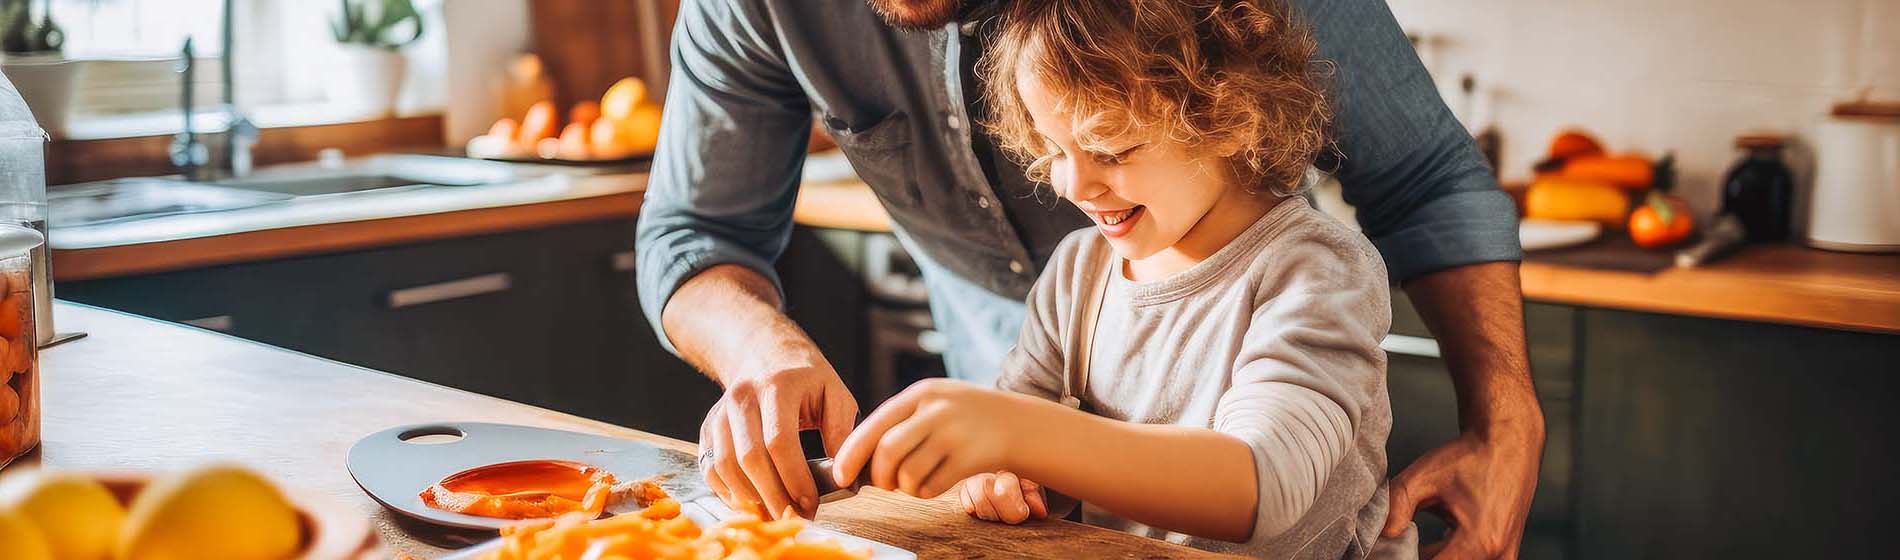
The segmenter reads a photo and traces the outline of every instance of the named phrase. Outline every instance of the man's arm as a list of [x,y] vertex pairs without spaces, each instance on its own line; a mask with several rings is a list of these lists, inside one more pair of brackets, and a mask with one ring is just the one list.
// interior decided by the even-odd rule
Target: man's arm
[[725,395],[708,414],[700,434],[702,472],[719,497],[736,506],[758,501],[773,515],[794,504],[807,515],[815,510],[816,492],[799,445],[798,432],[804,427],[820,427],[830,447],[843,440],[856,416],[855,401],[806,335],[782,313],[777,277],[771,265],[789,240],[793,207],[810,124],[810,105],[784,58],[768,11],[754,0],[682,2],[674,34],[671,75],[659,145],[642,208],[636,239],[639,298],[662,344],[724,386]]
[[1454,382],[1459,408],[1461,436],[1425,454],[1391,482],[1390,512],[1384,533],[1391,537],[1401,533],[1421,503],[1443,502],[1432,509],[1454,529],[1447,541],[1421,547],[1425,557],[1443,553],[1445,558],[1515,558],[1535,488],[1544,438],[1544,421],[1529,374],[1517,262],[1499,262],[1464,266],[1423,276],[1405,284],[1405,290],[1436,339]]
[[1394,479],[1386,534],[1395,536],[1411,520],[1419,503],[1435,504],[1456,528],[1447,542],[1424,547],[1429,556],[1442,550],[1457,558],[1514,558],[1535,483],[1542,443],[1542,424],[1525,357],[1520,290],[1515,263],[1521,256],[1514,203],[1503,193],[1469,135],[1450,113],[1386,4],[1377,0],[1292,0],[1295,14],[1311,24],[1323,58],[1333,63],[1336,151],[1320,163],[1343,183],[1345,199],[1356,207],[1361,225],[1385,259],[1392,279],[1403,285],[1441,346],[1459,396],[1461,436],[1421,458]]

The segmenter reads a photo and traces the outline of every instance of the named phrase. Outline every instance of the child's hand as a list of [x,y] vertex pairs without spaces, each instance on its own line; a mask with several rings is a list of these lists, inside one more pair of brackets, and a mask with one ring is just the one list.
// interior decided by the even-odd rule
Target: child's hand
[[1007,463],[1018,441],[1034,441],[1035,435],[1028,433],[1046,424],[1031,420],[1039,406],[1065,411],[1060,405],[1032,397],[979,387],[971,384],[939,379],[916,383],[872,412],[846,439],[836,455],[834,475],[840,481],[855,481],[861,472],[868,469],[872,486],[925,498],[939,496],[969,476],[1011,468]]
[[1048,517],[1047,499],[1040,485],[1027,479],[1023,479],[1008,471],[979,474],[966,479],[961,486],[960,501],[967,513],[974,517],[988,521],[1000,521],[1010,524],[1017,524],[1029,519],[1044,519]]

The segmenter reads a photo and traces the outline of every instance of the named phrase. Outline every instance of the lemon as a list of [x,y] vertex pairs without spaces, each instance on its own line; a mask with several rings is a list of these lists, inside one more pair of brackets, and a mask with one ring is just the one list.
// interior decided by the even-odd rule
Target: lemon
[[618,140],[621,144],[635,152],[649,152],[655,149],[660,133],[662,110],[658,105],[643,104],[636,107],[626,119],[619,121]]
[[51,549],[35,524],[22,514],[6,509],[0,509],[0,558],[12,560],[54,560]]
[[298,551],[301,533],[296,511],[277,488],[257,474],[236,466],[212,465],[165,477],[148,486],[133,502],[115,551],[119,560],[163,560],[209,558],[232,560],[286,559]]
[[43,471],[24,471],[0,480],[0,510],[11,510],[30,520],[42,530],[53,557],[62,560],[103,560],[110,557],[125,511],[116,498],[100,483],[90,478],[78,475]]
[[600,105],[600,114],[604,117],[616,120],[627,119],[646,99],[646,86],[642,80],[634,77],[626,77],[618,81],[609,88],[603,96]]

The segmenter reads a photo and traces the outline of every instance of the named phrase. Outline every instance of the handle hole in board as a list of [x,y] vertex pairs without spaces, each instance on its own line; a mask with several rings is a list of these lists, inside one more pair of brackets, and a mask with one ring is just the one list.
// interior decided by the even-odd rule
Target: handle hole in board
[[444,426],[427,426],[407,430],[397,435],[397,439],[405,443],[423,445],[434,445],[452,443],[462,440],[467,435],[462,431],[454,427]]

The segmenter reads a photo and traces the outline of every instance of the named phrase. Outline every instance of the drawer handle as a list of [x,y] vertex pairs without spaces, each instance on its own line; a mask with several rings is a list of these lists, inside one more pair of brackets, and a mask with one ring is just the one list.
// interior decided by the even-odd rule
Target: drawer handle
[[610,258],[610,265],[613,270],[619,272],[627,272],[635,270],[636,266],[636,251],[614,252]]
[[511,279],[507,273],[493,273],[461,279],[395,290],[388,293],[387,304],[390,309],[396,309],[453,300],[507,291],[511,286]]
[[1379,346],[1388,353],[1437,359],[1442,357],[1438,343],[1434,339],[1396,334],[1388,334]]
[[233,317],[229,315],[220,315],[180,321],[181,323],[208,330],[229,333],[234,325]]

